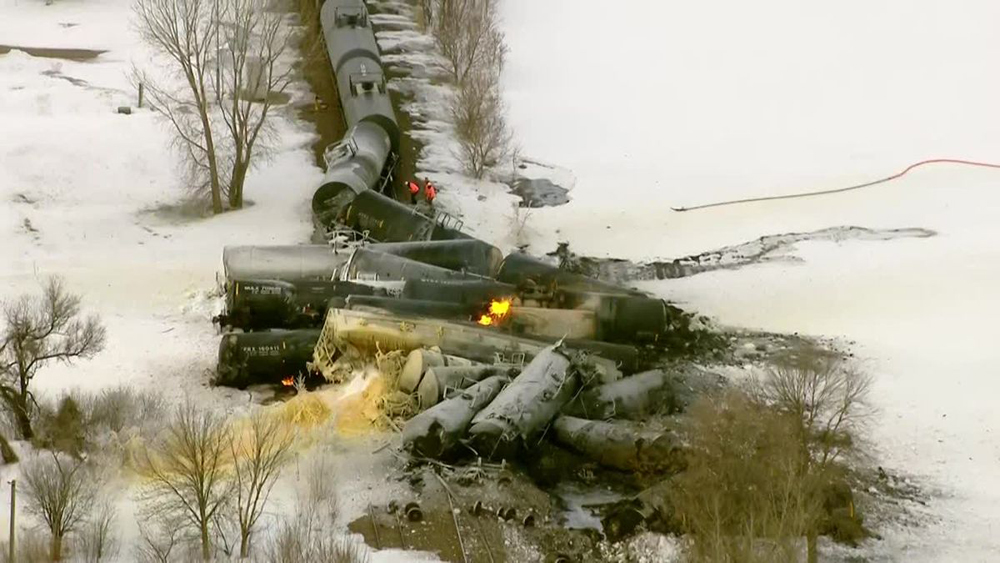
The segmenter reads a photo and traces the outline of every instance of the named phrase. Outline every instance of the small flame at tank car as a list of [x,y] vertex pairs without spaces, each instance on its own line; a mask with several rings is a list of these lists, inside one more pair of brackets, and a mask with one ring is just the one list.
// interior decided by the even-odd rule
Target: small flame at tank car
[[250,385],[264,383],[277,384],[287,377],[305,376],[308,380],[310,376],[306,363],[312,361],[313,351],[320,335],[320,330],[276,330],[262,332],[240,333],[231,333],[223,335],[220,344],[218,366],[213,384],[243,389]]

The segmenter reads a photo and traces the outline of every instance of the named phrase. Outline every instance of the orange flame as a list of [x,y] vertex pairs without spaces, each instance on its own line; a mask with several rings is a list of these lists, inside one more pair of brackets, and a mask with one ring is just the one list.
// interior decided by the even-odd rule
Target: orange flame
[[478,320],[478,324],[485,326],[490,326],[498,323],[509,314],[511,307],[511,302],[508,298],[499,301],[493,300],[490,302],[487,313],[483,314]]
[[511,304],[510,300],[504,300],[500,301],[491,301],[489,308],[489,314],[494,317],[502,318],[508,314],[510,310]]
[[294,386],[294,377],[293,379],[292,375],[281,380],[282,385],[285,386],[289,387]]

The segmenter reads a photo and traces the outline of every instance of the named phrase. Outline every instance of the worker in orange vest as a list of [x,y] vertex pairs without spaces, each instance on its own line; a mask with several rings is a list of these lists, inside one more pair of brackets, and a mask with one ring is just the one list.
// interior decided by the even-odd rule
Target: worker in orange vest
[[417,204],[417,196],[420,192],[420,188],[418,183],[412,180],[407,182],[407,186],[411,197],[411,204]]
[[428,204],[432,204],[436,196],[436,188],[426,177],[424,181],[425,185],[425,197]]

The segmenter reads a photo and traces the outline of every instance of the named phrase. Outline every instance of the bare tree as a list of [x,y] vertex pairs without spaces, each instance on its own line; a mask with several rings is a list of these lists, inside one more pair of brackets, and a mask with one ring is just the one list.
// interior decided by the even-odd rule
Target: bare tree
[[77,530],[84,522],[95,500],[99,489],[97,480],[83,462],[77,461],[62,460],[53,452],[50,457],[37,458],[28,464],[23,473],[28,511],[43,521],[51,536],[50,553],[52,560],[61,561],[63,541],[66,535]]
[[674,479],[668,494],[682,527],[692,539],[692,560],[719,562],[749,562],[798,561],[798,544],[817,511],[813,495],[814,488],[805,480],[800,468],[794,422],[790,417],[770,409],[739,392],[733,391],[720,397],[702,399],[691,408],[689,414],[687,469]]
[[[866,401],[872,384],[870,376],[846,364],[834,354],[814,351],[781,358],[760,377],[753,382],[752,390],[759,400],[788,415],[794,422],[800,465],[805,476],[820,489],[831,485],[836,478],[836,464],[845,457],[859,453],[859,432],[871,412]],[[807,530],[808,562],[813,563],[818,560],[817,539],[821,520],[817,517]]]
[[452,102],[451,112],[459,142],[459,158],[469,173],[481,179],[488,169],[495,166],[509,154],[512,138],[512,134],[506,122],[505,109],[502,99],[498,76],[490,71],[477,71],[470,74],[458,90]]
[[289,34],[280,14],[266,9],[267,0],[222,0],[223,11],[221,18],[227,23],[222,29],[222,79],[216,86],[215,95],[232,144],[232,165],[227,192],[230,208],[242,208],[244,183],[255,154],[265,147],[258,147],[258,143],[268,136],[267,118],[273,107],[277,94],[283,94],[291,80],[291,66],[285,62],[283,57],[289,44]]
[[258,413],[251,417],[246,434],[232,441],[233,470],[238,524],[240,531],[240,558],[249,557],[251,535],[267,504],[272,488],[283,467],[290,459],[294,435],[276,418]]
[[137,560],[146,563],[172,563],[170,562],[184,559],[176,553],[183,548],[182,544],[185,538],[185,530],[184,523],[175,515],[159,513],[151,515],[139,524],[140,541],[135,547],[135,555]]
[[[210,72],[218,63],[215,58],[219,28],[219,19],[215,3],[204,0],[134,0],[134,24],[143,40],[151,47],[157,57],[165,58],[169,64],[168,76],[161,80],[137,69],[134,78],[144,85],[150,96],[153,108],[167,119],[175,131],[177,144],[198,181],[196,187],[205,186],[209,188],[213,213],[222,213],[223,207],[217,140],[213,131]],[[170,80],[180,78],[183,86],[174,88]]]
[[429,6],[433,16],[430,20],[434,22],[432,32],[438,48],[448,63],[448,68],[457,84],[463,84],[475,70],[493,69],[498,75],[503,66],[507,50],[504,41],[504,36],[499,26],[498,0],[438,0],[435,6]]
[[171,515],[196,532],[200,542],[202,559],[209,560],[213,554],[211,526],[216,515],[222,511],[232,489],[230,474],[232,466],[230,451],[231,434],[226,419],[210,411],[201,411],[188,401],[178,409],[159,440],[146,448],[139,457],[139,471],[148,480],[142,496],[147,512]]
[[0,396],[13,417],[22,438],[33,438],[32,415],[37,406],[31,390],[31,384],[39,369],[48,362],[57,361],[69,363],[77,359],[89,358],[102,350],[105,342],[105,330],[97,316],[82,317],[80,306],[80,297],[67,292],[60,278],[53,277],[48,280],[41,297],[23,296],[18,300],[3,306],[4,325],[0,337]]
[[329,532],[335,526],[338,514],[338,501],[335,489],[336,480],[329,453],[324,451],[316,454],[306,463],[304,485],[298,492],[294,513],[280,520],[261,560],[272,563],[366,563],[369,559],[368,549],[344,537],[337,537]]
[[118,553],[119,545],[115,530],[115,523],[117,512],[113,504],[107,501],[103,501],[94,509],[80,533],[79,541],[82,558],[89,563],[97,563],[109,559],[114,559]]

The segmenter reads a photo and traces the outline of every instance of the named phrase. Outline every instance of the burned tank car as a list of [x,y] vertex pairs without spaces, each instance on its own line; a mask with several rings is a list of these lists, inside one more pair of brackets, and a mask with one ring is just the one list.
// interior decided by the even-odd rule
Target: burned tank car
[[670,326],[672,313],[669,306],[664,300],[651,297],[587,291],[557,290],[553,295],[551,306],[569,309],[582,309],[596,312],[598,331],[602,340],[613,342],[635,342],[655,344],[666,334]]
[[280,330],[261,332],[239,333],[224,334],[220,343],[218,364],[213,384],[241,389],[253,384],[266,383],[276,384],[288,378],[303,377],[307,378],[311,377],[306,364],[312,360],[313,351],[321,330],[309,330]]
[[522,289],[536,288],[547,292],[562,289],[567,290],[588,291],[627,295],[643,296],[642,292],[607,283],[596,279],[566,271],[532,256],[521,253],[512,253],[506,257],[500,267],[497,277],[499,281],[515,285]]
[[429,239],[435,228],[435,220],[418,212],[414,208],[401,203],[373,191],[369,190],[356,195],[344,208],[337,218],[336,222],[346,227],[359,232],[367,232],[368,237],[379,242],[391,242],[424,241]]
[[345,298],[350,295],[374,295],[379,292],[374,288],[349,282],[332,281],[232,280],[227,286],[226,311],[220,318],[220,325],[247,330],[259,330],[271,328],[311,328],[321,326],[327,308],[332,298]]
[[465,239],[393,243],[371,244],[370,249],[395,255],[452,270],[472,273],[478,275],[491,278],[495,276],[503,259],[503,255],[499,249],[479,239],[469,238]]
[[404,315],[451,320],[469,320],[472,315],[476,313],[479,307],[439,301],[404,299],[376,296],[353,295],[346,298],[345,309],[376,309]]
[[359,248],[354,251],[349,260],[341,270],[341,279],[345,281],[396,281],[403,282],[413,279],[442,280],[475,279],[483,279],[472,274],[450,270],[398,256],[365,248]]
[[477,280],[421,280],[414,279],[406,280],[401,297],[409,299],[428,300],[479,306],[486,304],[493,300],[511,299],[517,295],[516,287],[489,279]]

